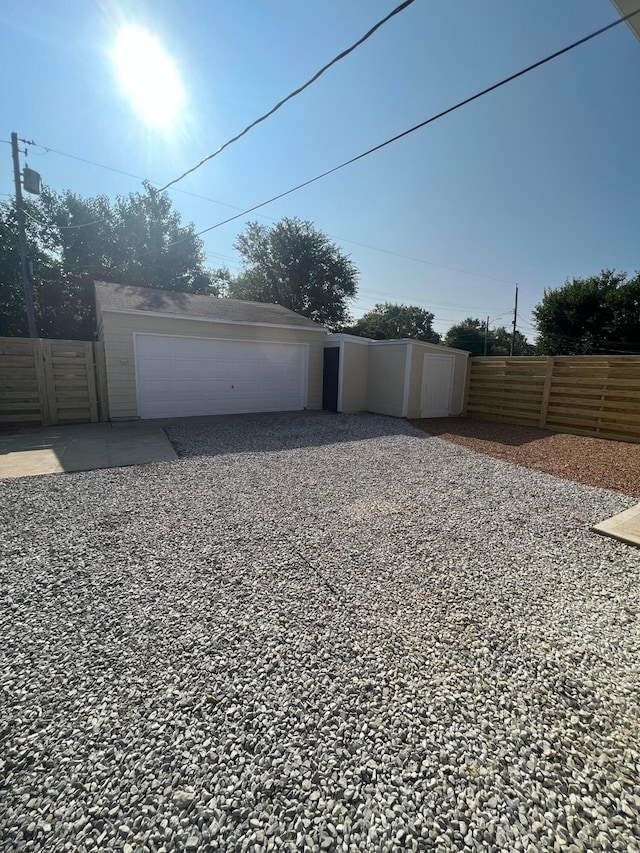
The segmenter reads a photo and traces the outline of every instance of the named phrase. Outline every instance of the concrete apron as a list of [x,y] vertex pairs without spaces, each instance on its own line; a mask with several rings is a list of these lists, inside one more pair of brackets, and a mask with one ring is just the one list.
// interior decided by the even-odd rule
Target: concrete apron
[[593,526],[594,531],[603,535],[609,536],[623,542],[640,547],[640,504],[609,518]]
[[163,429],[159,425],[136,422],[129,424],[99,423],[15,430],[0,433],[0,479],[135,465],[176,460],[177,456]]

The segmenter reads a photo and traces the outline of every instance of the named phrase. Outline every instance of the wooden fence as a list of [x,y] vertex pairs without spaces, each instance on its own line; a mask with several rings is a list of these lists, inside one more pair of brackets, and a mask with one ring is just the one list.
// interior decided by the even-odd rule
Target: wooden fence
[[565,356],[534,358],[471,357],[468,376],[466,413],[471,417],[539,427],[557,431],[584,434],[629,441],[640,441],[640,356]]
[[0,338],[0,426],[49,425],[104,421],[109,419],[103,343],[95,342],[18,338]]

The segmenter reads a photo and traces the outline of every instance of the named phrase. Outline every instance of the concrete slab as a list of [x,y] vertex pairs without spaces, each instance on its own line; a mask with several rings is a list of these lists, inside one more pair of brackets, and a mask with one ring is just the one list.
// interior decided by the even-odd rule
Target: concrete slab
[[640,547],[640,503],[638,505],[620,513],[595,525],[591,528],[596,532],[614,538],[620,541],[635,545]]
[[163,429],[158,424],[120,424],[100,423],[17,430],[0,433],[0,479],[135,465],[176,460],[177,456]]

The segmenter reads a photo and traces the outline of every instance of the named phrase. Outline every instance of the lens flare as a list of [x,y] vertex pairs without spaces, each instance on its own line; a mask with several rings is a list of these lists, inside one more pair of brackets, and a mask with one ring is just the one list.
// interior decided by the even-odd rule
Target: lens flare
[[165,130],[171,129],[179,117],[184,101],[184,89],[174,62],[163,49],[157,39],[144,30],[132,27],[125,27],[120,32],[116,41],[113,56],[117,79],[124,93],[128,98],[133,109],[146,123]]

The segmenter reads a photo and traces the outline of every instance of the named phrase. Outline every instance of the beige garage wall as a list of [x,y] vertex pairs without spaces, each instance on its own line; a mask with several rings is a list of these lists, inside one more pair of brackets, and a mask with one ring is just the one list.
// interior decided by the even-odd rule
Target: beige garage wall
[[406,358],[408,344],[402,341],[396,342],[388,342],[372,342],[368,347],[369,360],[366,410],[398,417],[403,417]]
[[369,340],[353,341],[342,337],[340,359],[339,410],[346,413],[362,412],[367,410],[367,390],[369,359]]
[[323,344],[326,336],[324,331],[303,330],[236,323],[220,323],[165,316],[150,316],[144,313],[133,313],[98,310],[98,327],[101,339],[104,340],[110,414],[112,420],[138,418],[133,336],[135,332],[193,337],[308,344],[308,370],[307,409],[322,409]]
[[463,411],[468,353],[451,348],[417,342],[413,342],[409,345],[411,349],[411,365],[409,377],[409,386],[406,417],[411,418],[418,418],[422,417],[421,408],[421,398],[424,355],[430,353],[434,355],[452,357],[454,361],[454,369],[450,416],[460,415]]

